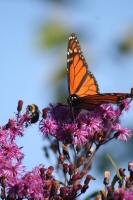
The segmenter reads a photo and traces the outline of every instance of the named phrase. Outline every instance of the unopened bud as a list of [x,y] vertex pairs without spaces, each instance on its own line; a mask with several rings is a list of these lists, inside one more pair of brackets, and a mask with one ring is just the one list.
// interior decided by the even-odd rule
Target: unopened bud
[[85,193],[88,188],[89,188],[88,184],[84,184],[84,185],[81,190],[81,193]]
[[125,184],[126,188],[130,188],[130,176],[126,176],[126,186]]
[[95,178],[90,175],[87,175],[85,180],[84,183],[87,184],[91,181],[89,180],[95,180]]
[[59,163],[61,164],[65,163],[64,162],[65,157],[64,154],[61,154],[59,157]]
[[70,157],[68,151],[68,146],[63,144],[62,144],[63,154],[67,157],[69,158]]
[[63,166],[63,172],[66,173],[68,172],[68,164],[64,163]]
[[81,178],[80,174],[76,173],[78,174],[74,174],[72,177],[72,181],[76,181],[80,179]]
[[129,162],[128,165],[128,171],[133,171],[133,162]]
[[44,108],[42,111],[42,118],[45,119],[47,118],[48,112],[49,111],[48,108]]
[[46,170],[43,166],[41,169],[40,167],[40,173],[42,177],[45,173]]
[[51,167],[48,167],[47,172],[46,171],[47,178],[51,178],[52,174],[52,173],[54,170],[53,166],[49,166]]
[[87,170],[82,170],[80,174],[82,178],[87,172],[85,171]]
[[106,199],[106,191],[104,190],[100,190],[101,196],[102,198],[100,199]]
[[82,185],[80,184],[75,185],[73,187],[73,191],[77,191],[82,188]]
[[111,198],[113,194],[113,190],[111,186],[108,186],[107,189],[109,198],[110,196]]
[[24,101],[20,100],[18,102],[17,111],[20,112],[22,110],[23,102]]
[[78,162],[77,165],[77,167],[80,167],[84,162],[86,160],[85,157],[81,157]]
[[94,148],[92,147],[87,151],[86,156],[86,158],[90,158],[92,155],[94,151]]
[[69,173],[68,171],[69,175],[72,175],[74,172],[74,165],[70,164],[72,165],[67,166],[69,167]]
[[124,178],[125,176],[124,171],[126,170],[121,168],[120,167],[119,172],[121,177]]
[[110,173],[110,171],[105,171],[104,175],[104,179],[103,183],[106,185],[110,184],[109,183]]
[[60,190],[60,196],[64,199],[66,197],[67,189],[66,187],[61,187]]

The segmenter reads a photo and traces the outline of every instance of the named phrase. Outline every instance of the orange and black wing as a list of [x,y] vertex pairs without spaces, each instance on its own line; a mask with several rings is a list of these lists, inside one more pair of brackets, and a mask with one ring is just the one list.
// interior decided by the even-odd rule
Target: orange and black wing
[[68,46],[67,59],[68,67],[67,65],[68,77],[68,84],[69,96],[68,101],[72,111],[73,107],[81,109],[85,109],[90,110],[99,105],[103,103],[111,103],[115,104],[121,102],[121,100],[128,98],[133,98],[133,92],[129,93],[110,93],[100,94],[99,91],[98,85],[96,80],[92,73],[88,70],[88,67],[82,52],[78,39],[74,33],[73,32],[69,38]]
[[104,93],[100,94],[89,95],[79,98],[77,98],[76,103],[76,108],[82,109],[91,110],[97,106],[98,106],[104,103],[110,103],[115,104],[119,103],[123,100],[127,98],[131,98],[132,100],[133,96],[133,93]]
[[67,57],[67,61],[68,67],[67,65],[68,77],[68,84],[69,96],[74,95],[79,98],[85,96],[89,95],[98,94],[99,92],[99,90],[97,82],[95,78],[91,72],[89,71],[88,70],[88,66],[82,53],[82,52],[78,39],[74,33],[73,32],[69,38],[68,47]]

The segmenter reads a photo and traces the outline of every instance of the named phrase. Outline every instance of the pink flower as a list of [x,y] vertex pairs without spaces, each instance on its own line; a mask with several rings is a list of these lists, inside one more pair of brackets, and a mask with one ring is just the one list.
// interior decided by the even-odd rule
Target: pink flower
[[88,136],[88,132],[86,131],[82,131],[84,130],[77,129],[74,133],[73,145],[74,144],[76,144],[80,141],[82,144],[86,144],[88,140],[87,138]]
[[122,128],[120,124],[116,124],[114,128],[115,131],[117,131],[115,135],[115,138],[121,140],[125,141],[125,142],[129,141],[127,140],[132,137],[131,130],[127,128]]

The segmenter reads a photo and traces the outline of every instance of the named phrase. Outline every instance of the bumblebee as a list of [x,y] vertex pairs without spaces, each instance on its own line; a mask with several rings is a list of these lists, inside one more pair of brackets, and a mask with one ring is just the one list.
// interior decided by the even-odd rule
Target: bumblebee
[[30,119],[30,123],[36,123],[39,119],[39,114],[40,112],[37,105],[33,104],[29,104],[31,105],[28,105],[26,109],[26,113],[29,117]]

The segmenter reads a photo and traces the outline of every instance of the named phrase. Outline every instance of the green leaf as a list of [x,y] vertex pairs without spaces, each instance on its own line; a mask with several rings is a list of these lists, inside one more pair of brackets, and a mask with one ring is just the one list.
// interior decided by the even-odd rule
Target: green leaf
[[116,172],[117,177],[122,181],[122,177],[120,175],[119,170],[116,164],[112,158],[108,153],[107,156],[109,159],[114,168]]

